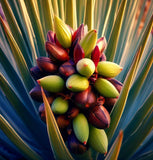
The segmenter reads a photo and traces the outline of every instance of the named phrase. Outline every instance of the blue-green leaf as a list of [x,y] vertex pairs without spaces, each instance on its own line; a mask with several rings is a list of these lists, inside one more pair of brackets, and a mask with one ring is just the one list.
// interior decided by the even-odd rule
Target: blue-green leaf
[[108,44],[106,51],[106,56],[109,61],[113,61],[115,56],[115,54],[117,47],[119,36],[121,28],[124,15],[126,5],[127,1],[128,0],[123,0],[121,3],[116,19],[112,29],[111,34],[109,39]]
[[114,142],[107,155],[105,159],[106,160],[117,160],[118,158],[119,152],[121,147],[123,136],[123,131],[121,130],[118,136]]
[[73,159],[73,158],[69,152],[68,149],[65,144],[59,129],[55,118],[48,101],[44,92],[42,88],[42,93],[45,109],[46,121],[48,134],[50,142],[50,144],[52,148],[55,158],[56,159],[74,160]]
[[0,117],[0,127],[5,134],[16,146],[25,157],[30,160],[34,160],[36,159],[41,160],[41,157],[33,150],[29,147],[27,143],[25,143],[22,139],[17,133],[10,125],[1,114]]

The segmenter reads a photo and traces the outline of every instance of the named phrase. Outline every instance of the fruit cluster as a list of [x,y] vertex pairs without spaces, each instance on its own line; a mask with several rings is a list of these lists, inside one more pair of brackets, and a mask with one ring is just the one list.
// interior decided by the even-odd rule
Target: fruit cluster
[[[121,83],[114,79],[121,71],[122,67],[112,62],[107,61],[104,53],[103,52],[107,44],[105,38],[102,37],[97,40],[97,31],[95,30],[87,31],[87,26],[82,25],[75,31],[65,24],[62,20],[55,16],[54,19],[55,34],[53,31],[49,31],[47,35],[47,41],[45,45],[48,57],[39,57],[37,60],[37,66],[30,69],[31,74],[38,84],[29,92],[31,96],[35,101],[43,102],[41,93],[41,89],[40,86],[42,86],[50,104],[63,138],[67,143],[69,148],[73,153],[80,154],[84,153],[88,148],[89,146],[101,153],[106,153],[108,144],[107,136],[104,129],[109,127],[110,121],[110,113],[115,102],[116,102],[122,87]],[[39,107],[40,118],[45,122],[45,112],[43,103]]]

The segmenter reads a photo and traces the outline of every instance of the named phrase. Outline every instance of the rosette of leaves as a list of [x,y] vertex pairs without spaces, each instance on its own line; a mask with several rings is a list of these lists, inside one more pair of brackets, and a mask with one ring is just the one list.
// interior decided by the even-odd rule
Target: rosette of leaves
[[[153,155],[153,145],[152,141],[153,137],[152,131],[153,123],[153,114],[152,110],[153,102],[152,83],[153,71],[152,67],[153,55],[152,26],[153,28],[153,1],[111,0],[105,1],[85,0],[87,1],[77,0],[62,0],[56,1],[52,0],[28,1],[20,0],[22,1],[1,0],[0,13],[0,63],[0,87],[1,89],[0,96],[0,159],[96,159],[152,159]],[[34,102],[29,95],[29,91],[36,85],[30,74],[30,68],[36,65],[36,58],[42,56],[47,57],[45,49],[45,39],[49,30],[54,31],[53,22],[54,15],[58,16],[68,25],[75,30],[83,23],[88,26],[88,30],[96,29],[98,32],[98,38],[105,36],[108,44],[105,53],[108,61],[112,61],[122,66],[124,70],[115,78],[119,81],[123,83],[123,87],[119,97],[110,114],[111,120],[110,126],[106,131],[109,145],[108,152],[105,157],[91,148],[83,155],[72,155],[64,142],[56,122],[45,95],[43,94],[44,103],[46,110],[46,121],[47,127],[40,119],[38,112],[38,108],[40,104]]]

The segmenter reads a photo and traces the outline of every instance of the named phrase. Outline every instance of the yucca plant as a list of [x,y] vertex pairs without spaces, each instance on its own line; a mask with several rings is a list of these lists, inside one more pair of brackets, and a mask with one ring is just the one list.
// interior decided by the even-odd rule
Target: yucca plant
[[[153,68],[152,64],[153,60],[153,32],[151,31],[153,27],[153,0],[147,0],[77,0],[0,0],[0,72],[0,143],[0,159],[8,159],[12,160],[25,159],[41,159],[45,160],[50,159],[104,159],[108,160],[121,159],[134,159],[149,160],[153,159],[153,91]],[[55,118],[45,94],[42,88],[42,94],[45,108],[46,124],[40,119],[39,112],[39,107],[40,103],[33,101],[29,93],[36,84],[30,74],[30,68],[36,66],[36,59],[42,56],[47,58],[47,53],[45,49],[45,43],[48,31],[55,31],[54,24],[55,15],[60,18],[75,31],[81,24],[87,25],[89,31],[94,29],[97,30],[98,38],[105,37],[107,42],[107,47],[104,52],[108,60],[116,63],[123,67],[122,72],[115,78],[119,81],[123,83],[123,87],[119,97],[110,114],[111,119],[110,126],[105,131],[108,138],[108,150],[105,155],[100,153],[89,147],[86,153],[80,155],[71,153],[67,146],[67,142],[65,143],[59,129]]]

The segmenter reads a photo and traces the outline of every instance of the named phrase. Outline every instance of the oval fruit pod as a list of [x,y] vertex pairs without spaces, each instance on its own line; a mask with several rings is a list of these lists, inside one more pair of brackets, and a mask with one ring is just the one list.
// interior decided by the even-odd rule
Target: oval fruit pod
[[108,128],[110,124],[110,116],[108,112],[104,106],[100,105],[97,105],[91,109],[88,113],[87,116],[88,122],[97,128],[102,129]]
[[81,154],[85,153],[88,149],[88,147],[89,146],[85,145],[79,141],[76,137],[74,133],[71,133],[68,137],[68,147],[72,153],[77,154]]
[[119,96],[119,93],[112,83],[107,80],[103,78],[98,78],[95,83],[94,85],[96,89],[101,95],[105,97],[116,98]]
[[79,107],[81,109],[87,109],[93,107],[96,103],[96,96],[94,92],[91,87],[90,85],[87,89],[81,92],[75,94],[74,97],[74,101],[77,107]]
[[95,65],[93,61],[91,59],[87,58],[82,58],[84,59],[79,60],[76,65],[77,71],[82,75],[87,77],[88,79],[95,71]]
[[91,125],[89,127],[89,134],[88,145],[94,149],[96,151],[102,153],[102,154],[107,153],[108,145],[108,139],[106,134],[104,130],[102,129],[98,129],[94,127]]
[[37,59],[37,64],[40,70],[44,71],[42,72],[52,73],[56,72],[58,67],[56,66],[58,65],[56,65],[52,62],[50,58],[46,57],[40,57],[38,58]]
[[52,110],[55,114],[63,114],[67,112],[69,106],[68,101],[69,100],[65,100],[65,99],[61,97],[57,97],[56,100],[55,98],[51,106]]
[[67,51],[63,48],[58,46],[54,43],[50,42],[47,41],[45,44],[45,46],[46,50],[49,55],[50,56],[56,59],[53,61],[57,60],[60,61],[64,61],[69,60],[69,56]]
[[121,72],[123,68],[117,64],[112,62],[106,61],[101,61],[98,63],[97,70],[99,75],[103,75],[102,76],[111,78],[116,76]]
[[49,75],[51,76],[47,76],[42,78],[38,80],[37,79],[38,84],[42,86],[45,90],[55,93],[60,92],[64,89],[64,80],[60,77],[56,75]]
[[89,128],[87,119],[83,113],[80,113],[74,118],[72,124],[73,122],[73,128],[75,135],[79,141],[83,143],[84,144],[86,144],[89,136]]
[[59,68],[59,73],[64,76],[67,77],[68,77],[75,73],[76,72],[74,66],[70,63],[72,62],[66,62],[62,64]]
[[78,74],[74,74],[72,75],[67,79],[66,83],[66,87],[70,90],[74,92],[80,92],[88,88],[89,86],[89,82],[87,78],[82,76]]
[[97,39],[97,31],[96,30],[92,30],[88,32],[80,41],[81,42],[79,42],[84,51],[85,55],[85,57],[90,57],[91,55],[91,53],[95,47]]
[[69,48],[71,46],[72,40],[72,36],[71,32],[69,28],[60,18],[55,15],[54,18],[54,24],[56,36],[61,45],[65,48]]

